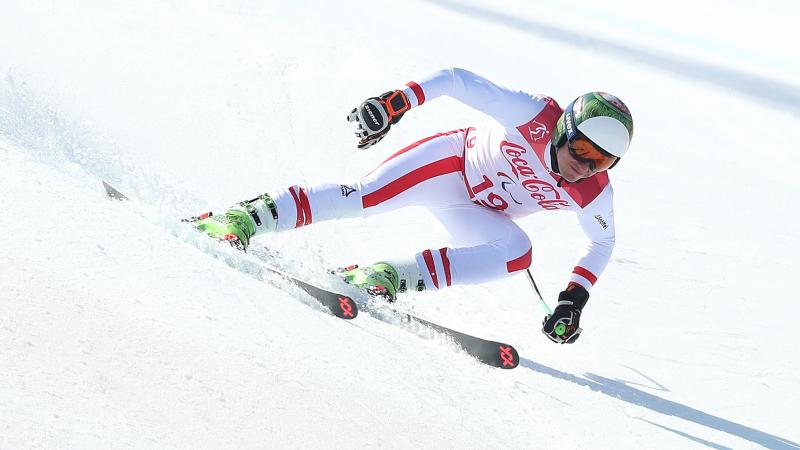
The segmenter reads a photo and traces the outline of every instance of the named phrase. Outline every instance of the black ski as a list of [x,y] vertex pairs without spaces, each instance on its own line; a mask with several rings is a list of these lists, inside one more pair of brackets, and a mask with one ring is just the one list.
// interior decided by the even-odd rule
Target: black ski
[[485,364],[503,369],[514,369],[519,363],[519,356],[517,350],[511,345],[501,342],[488,340],[463,333],[406,313],[395,310],[391,310],[404,322],[418,324],[449,336],[453,341],[467,353]]
[[[433,332],[446,335],[465,352],[475,358],[480,362],[491,366],[506,369],[514,369],[519,363],[519,356],[517,350],[511,345],[502,342],[489,340],[463,333],[396,309],[383,301],[374,298],[366,301],[366,310],[374,318],[394,325],[398,325],[419,336],[424,338],[416,327],[420,327]],[[272,259],[281,259],[280,255],[270,249],[261,247],[251,247],[249,254],[267,263]]]
[[[307,293],[334,315],[343,319],[354,319],[358,314],[358,308],[354,300],[349,296],[331,291],[309,283],[268,264],[263,261],[259,261],[259,268],[273,275],[277,275],[295,285]],[[102,183],[109,198],[117,200],[128,200],[128,197],[123,194],[104,180]]]
[[351,297],[316,286],[277,270],[272,270],[272,272],[281,276],[299,287],[328,309],[332,314],[343,319],[352,319],[356,317],[358,313],[358,308],[355,302]]

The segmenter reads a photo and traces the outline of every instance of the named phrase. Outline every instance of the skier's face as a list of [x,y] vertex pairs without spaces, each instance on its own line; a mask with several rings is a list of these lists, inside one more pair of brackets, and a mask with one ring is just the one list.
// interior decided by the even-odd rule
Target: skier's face
[[595,173],[591,167],[591,162],[587,160],[574,157],[569,150],[567,143],[558,148],[556,154],[560,175],[569,182],[576,182],[582,179],[590,177]]
[[578,133],[573,140],[569,140],[557,151],[559,167],[562,176],[570,182],[574,182],[583,178],[587,178],[598,172],[607,170],[612,167],[617,162],[618,158],[608,153],[597,147],[589,139]]

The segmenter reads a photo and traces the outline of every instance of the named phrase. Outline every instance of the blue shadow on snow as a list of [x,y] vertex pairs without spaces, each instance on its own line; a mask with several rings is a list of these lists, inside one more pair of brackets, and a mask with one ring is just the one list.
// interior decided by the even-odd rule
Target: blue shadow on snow
[[770,449],[800,449],[800,444],[756,429],[715,416],[685,405],[671,401],[629,386],[622,382],[589,373],[583,378],[545,366],[525,358],[521,358],[520,366],[536,372],[592,389],[592,390],[629,403],[649,409],[656,412],[685,420],[739,437]]
[[642,49],[594,37],[534,20],[517,17],[497,11],[466,4],[460,4],[450,0],[423,0],[428,3],[483,21],[488,21],[538,37],[596,53],[601,53],[653,67],[658,69],[726,88],[752,97],[756,100],[800,114],[800,86],[742,71],[687,58],[663,52]]

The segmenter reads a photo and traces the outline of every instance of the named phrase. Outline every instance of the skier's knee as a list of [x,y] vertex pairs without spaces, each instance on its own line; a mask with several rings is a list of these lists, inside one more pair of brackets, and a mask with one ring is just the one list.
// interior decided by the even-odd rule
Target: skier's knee
[[514,273],[519,271],[528,269],[531,265],[532,261],[532,244],[529,237],[523,233],[514,240],[513,245],[509,245],[506,249],[506,268],[508,273]]
[[531,265],[532,261],[532,249],[530,246],[525,252],[512,258],[512,259],[507,260],[506,267],[508,273],[513,273],[524,270],[528,269]]

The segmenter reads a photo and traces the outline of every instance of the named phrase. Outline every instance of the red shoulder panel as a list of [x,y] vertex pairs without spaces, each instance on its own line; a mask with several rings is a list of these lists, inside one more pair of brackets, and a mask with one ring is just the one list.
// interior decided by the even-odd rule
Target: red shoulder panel
[[577,183],[563,183],[562,187],[581,208],[585,207],[595,200],[609,183],[609,177],[606,171],[600,172],[589,178],[583,180]]
[[547,103],[543,109],[532,119],[528,122],[517,127],[518,131],[522,136],[534,150],[539,159],[543,161],[545,151],[549,148],[550,139],[552,134],[555,129],[556,122],[563,112],[555,100],[549,97],[542,97],[541,100]]

